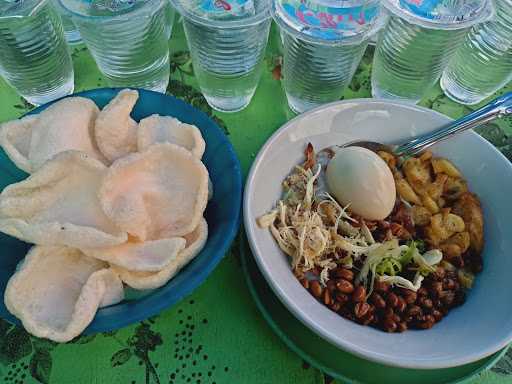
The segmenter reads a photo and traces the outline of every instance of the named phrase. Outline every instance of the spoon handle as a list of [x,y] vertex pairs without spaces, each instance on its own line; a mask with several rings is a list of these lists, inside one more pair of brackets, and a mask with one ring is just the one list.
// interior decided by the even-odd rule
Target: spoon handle
[[424,135],[419,136],[411,141],[397,147],[393,152],[399,156],[412,156],[436,143],[469,129],[472,129],[500,117],[506,116],[512,113],[512,92],[508,92],[479,109],[463,117],[448,124],[439,129]]

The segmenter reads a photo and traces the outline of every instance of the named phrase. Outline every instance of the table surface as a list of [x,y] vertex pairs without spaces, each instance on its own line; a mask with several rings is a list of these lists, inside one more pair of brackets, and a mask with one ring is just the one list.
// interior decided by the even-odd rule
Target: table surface
[[[237,243],[201,287],[179,304],[155,317],[114,332],[81,337],[71,343],[59,345],[29,336],[21,327],[14,327],[0,319],[0,379],[2,383],[14,384],[31,383],[112,383],[135,384],[163,383],[176,384],[221,384],[225,383],[256,384],[278,383],[317,384],[336,382],[305,363],[293,353],[274,335],[261,316],[252,300],[243,277],[239,259]],[[197,89],[184,35],[181,25],[176,23],[170,43],[172,79],[167,92],[183,99],[213,116],[225,130],[237,151],[245,176],[258,150],[272,133],[294,115],[288,108],[279,80],[281,58],[278,45],[278,35],[273,25],[261,81],[252,103],[242,112],[231,114],[213,112]],[[80,45],[72,48],[75,71],[75,91],[107,86],[85,47]],[[344,98],[370,98],[370,80],[372,47],[369,47],[350,85],[344,94]],[[0,79],[0,122],[18,117],[32,108]],[[492,123],[485,136],[512,160],[512,117]],[[470,384],[499,384],[512,383],[512,349],[493,369],[470,380]],[[420,103],[454,118],[470,112],[474,108],[456,104],[445,97],[438,86]]]

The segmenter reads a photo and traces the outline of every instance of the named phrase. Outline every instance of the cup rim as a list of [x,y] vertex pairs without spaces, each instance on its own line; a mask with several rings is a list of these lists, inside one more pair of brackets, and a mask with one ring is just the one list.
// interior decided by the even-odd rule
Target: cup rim
[[49,0],[40,0],[32,3],[25,7],[23,7],[27,5],[25,3],[17,4],[21,6],[17,10],[11,14],[1,14],[0,19],[8,19],[15,18],[19,19],[34,16],[38,12],[46,5],[49,3]]
[[[146,7],[142,7],[133,11],[117,15],[87,15],[81,14],[69,8],[64,4],[63,0],[58,0],[60,6],[63,10],[66,13],[70,16],[81,19],[86,19],[92,22],[96,22],[100,23],[105,22],[110,22],[113,20],[122,20],[126,19],[131,18],[139,13],[147,12]],[[159,6],[151,10],[148,14],[154,14],[164,6],[167,0],[148,0],[145,5],[154,5],[158,3]]]
[[415,15],[398,6],[393,0],[381,0],[382,6],[394,17],[398,17],[412,24],[418,25],[419,27],[440,30],[456,30],[469,28],[477,24],[490,20],[495,14],[496,10],[492,0],[484,0],[479,13],[473,17],[459,21],[447,22],[443,20],[429,19],[425,17]]
[[328,46],[351,45],[357,45],[369,40],[377,33],[379,32],[386,23],[388,18],[387,12],[382,9],[380,9],[375,21],[370,26],[367,30],[359,33],[352,36],[342,37],[338,39],[325,39],[313,36],[300,31],[298,31],[293,28],[284,20],[278,15],[276,8],[276,1],[272,1],[271,13],[274,20],[281,30],[301,40],[316,44]]
[[188,21],[207,27],[223,29],[232,29],[257,25],[269,19],[270,17],[271,0],[263,0],[263,9],[253,16],[236,20],[211,20],[205,19],[192,12],[189,11],[182,6],[182,0],[169,0],[172,5],[177,11],[182,16]]

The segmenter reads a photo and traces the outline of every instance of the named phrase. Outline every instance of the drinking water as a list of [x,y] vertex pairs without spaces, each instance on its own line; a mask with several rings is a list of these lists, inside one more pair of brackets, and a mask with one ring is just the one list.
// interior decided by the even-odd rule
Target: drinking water
[[195,74],[200,88],[208,103],[215,109],[226,112],[233,112],[241,110],[248,105],[254,94],[261,74],[262,62],[267,42],[270,27],[269,0],[203,0],[199,1],[181,0],[174,0],[173,4],[183,17],[185,31],[192,58]]
[[420,27],[398,17],[392,16],[384,31],[382,31],[377,43],[372,70],[372,94],[374,98],[395,99],[413,103],[417,103],[428,90],[437,82],[455,49],[462,40],[466,30],[439,30]]
[[72,45],[81,43],[81,38],[80,34],[78,30],[72,21],[71,18],[66,15],[62,14],[61,13],[61,17],[64,30],[65,37],[68,44]]
[[462,41],[464,36],[473,25],[487,20],[494,13],[491,0],[383,0],[383,4],[392,14],[387,24],[379,36],[374,57],[372,76],[372,95],[377,98],[398,99],[406,102],[417,103],[438,80],[453,54]]
[[284,47],[285,53],[283,65],[283,82],[289,106],[296,113],[301,113],[320,105],[335,101],[340,99],[345,88],[350,82],[365,51],[368,44],[368,39],[359,44],[347,45],[335,45],[331,46],[311,43],[300,39],[284,31]]
[[339,100],[346,86],[350,83],[370,39],[378,30],[383,19],[378,0],[346,0],[342,1],[328,0],[276,0],[272,9],[274,18],[280,27],[283,44],[283,83],[289,106],[295,113],[301,113],[322,104]]
[[169,33],[168,0],[60,0],[63,6],[71,16],[73,21],[78,28],[84,42],[89,49],[100,70],[105,76],[110,85],[120,87],[134,87],[143,88],[160,92],[165,92],[169,79],[170,72],[168,39]]
[[58,11],[62,21],[64,32],[65,37],[68,44],[73,45],[81,43],[81,37],[79,32],[77,28],[72,21],[71,18],[62,7],[58,0],[53,0],[54,5]]
[[171,37],[174,24],[175,16],[175,11],[170,2],[168,0],[165,6],[165,11],[167,20],[166,21],[166,38],[169,39]]
[[0,75],[30,103],[38,105],[72,93],[74,89],[74,76],[72,62],[65,40],[61,20],[55,8],[50,0],[28,0],[24,1],[8,1],[0,2]]
[[496,9],[496,17],[490,21],[474,27],[466,37],[443,73],[441,80],[441,86],[447,96],[460,103],[467,104],[475,104],[490,96],[512,80],[512,0],[499,0],[495,1]]

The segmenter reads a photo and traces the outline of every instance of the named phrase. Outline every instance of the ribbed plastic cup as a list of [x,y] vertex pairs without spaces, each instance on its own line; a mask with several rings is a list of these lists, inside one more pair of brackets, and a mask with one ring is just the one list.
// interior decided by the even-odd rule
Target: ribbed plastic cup
[[168,41],[170,29],[169,27],[168,0],[118,0],[105,2],[104,0],[60,0],[61,4],[78,28],[83,41],[89,49],[99,68],[111,86],[120,87],[133,87],[142,88],[159,92],[165,92],[169,81],[170,70],[169,65],[169,50]]
[[30,103],[36,105],[43,104],[55,99],[72,93],[74,89],[74,75],[72,61],[65,41],[63,28],[61,20],[51,0],[27,0],[25,1],[6,1],[0,2],[0,75]]
[[458,103],[467,104],[477,104],[500,89],[512,80],[512,0],[495,0],[496,16],[492,20],[474,27],[465,37],[463,42],[457,50],[442,75],[440,84],[446,95]]
[[58,0],[53,0],[54,5],[58,11],[61,18],[64,30],[64,34],[67,42],[70,45],[76,45],[82,42],[80,34],[77,28],[74,24],[71,18],[62,7]]
[[487,20],[493,15],[494,9],[490,0],[448,0],[440,1],[426,0],[422,1],[412,0],[383,0],[382,4],[388,9],[391,15],[387,24],[380,33],[376,48],[372,70],[372,95],[376,98],[393,99],[413,103],[417,103],[439,79],[444,69],[457,48],[462,42],[464,36],[472,26]]
[[166,26],[166,35],[167,39],[171,39],[169,38],[171,37],[175,19],[175,15],[176,13],[170,1],[168,0],[168,4],[166,6],[166,15],[167,19]]
[[272,7],[273,16],[281,29],[283,44],[283,83],[289,106],[295,113],[301,113],[320,105],[340,99],[344,89],[350,82],[370,40],[382,24],[383,20],[378,1],[347,1],[313,0],[307,1],[285,0],[275,0]]
[[[271,19],[269,10],[270,6],[270,0],[255,0],[228,2],[224,0],[212,2],[211,8],[204,8],[205,2],[186,0],[172,0],[174,7],[183,17],[184,28],[191,54],[194,70],[199,86],[209,105],[216,110],[224,112],[236,112],[245,108],[250,102],[255,92],[261,75],[262,61],[267,43]],[[241,2],[246,8],[236,8]]]

